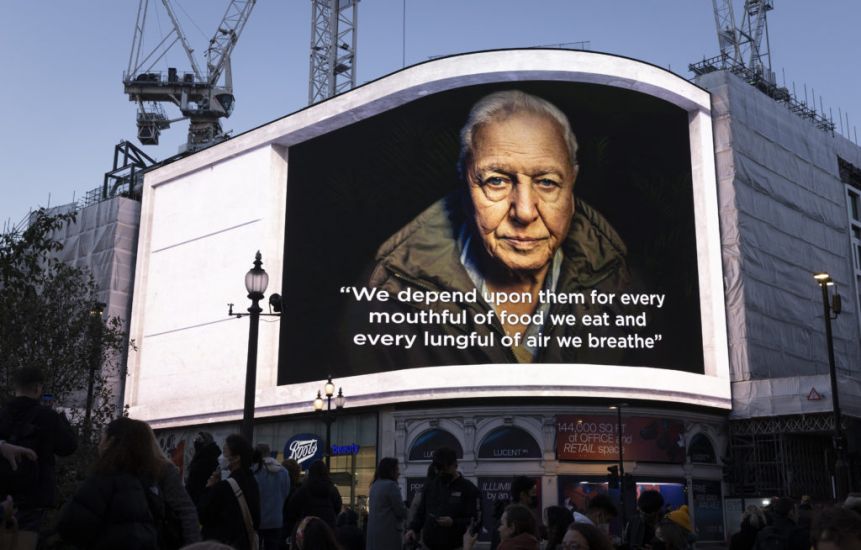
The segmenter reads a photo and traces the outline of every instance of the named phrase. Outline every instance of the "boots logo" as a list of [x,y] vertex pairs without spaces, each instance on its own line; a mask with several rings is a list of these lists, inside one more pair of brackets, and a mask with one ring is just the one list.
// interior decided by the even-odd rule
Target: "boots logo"
[[311,464],[323,458],[324,444],[318,435],[310,433],[300,433],[293,436],[284,444],[284,456],[297,461],[302,469],[307,470]]
[[318,445],[316,439],[312,439],[308,440],[295,440],[290,445],[290,457],[300,463],[300,464],[314,456],[317,452]]

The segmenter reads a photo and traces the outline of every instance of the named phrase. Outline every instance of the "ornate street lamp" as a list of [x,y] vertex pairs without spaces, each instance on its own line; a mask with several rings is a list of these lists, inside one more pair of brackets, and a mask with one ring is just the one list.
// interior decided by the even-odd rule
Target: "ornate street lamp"
[[[323,414],[323,419],[326,425],[325,452],[325,461],[328,468],[330,466],[331,450],[331,428],[332,424],[335,420],[335,414],[345,406],[346,399],[342,392],[342,388],[338,388],[338,393],[335,399],[336,409],[334,413],[332,410],[332,400],[335,390],[335,386],[332,380],[332,376],[330,374],[322,392],[318,390],[317,395],[313,402],[313,407],[316,412]],[[322,394],[325,394],[326,401],[325,402],[326,408],[324,412],[324,402]]]
[[245,284],[248,295],[252,302],[247,314],[233,312],[233,304],[229,304],[229,315],[239,318],[246,316],[250,317],[243,414],[240,432],[249,442],[253,442],[253,428],[255,397],[259,320],[260,316],[280,316],[281,302],[279,294],[272,294],[269,301],[271,307],[276,313],[263,314],[258,302],[264,298],[264,293],[269,283],[269,276],[262,267],[262,254],[257,250],[252,269],[245,275]]

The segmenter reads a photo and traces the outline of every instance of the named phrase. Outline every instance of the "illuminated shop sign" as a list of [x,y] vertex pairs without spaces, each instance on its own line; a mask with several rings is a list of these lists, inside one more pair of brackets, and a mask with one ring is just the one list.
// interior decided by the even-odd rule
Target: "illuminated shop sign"
[[483,459],[534,459],[541,458],[541,450],[534,438],[523,429],[513,426],[504,426],[493,430],[482,440],[478,453],[478,458]]
[[[562,460],[595,461],[616,461],[619,455],[617,431],[618,421],[616,416],[584,416],[566,415],[557,417],[557,459]],[[684,463],[685,459],[684,426],[682,422],[663,418],[628,416],[622,416],[622,432],[623,454],[625,459],[651,462]]]

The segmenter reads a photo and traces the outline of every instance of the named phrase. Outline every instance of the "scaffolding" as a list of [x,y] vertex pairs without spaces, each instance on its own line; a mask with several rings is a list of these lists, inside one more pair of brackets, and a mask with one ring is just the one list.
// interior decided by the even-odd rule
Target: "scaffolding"
[[729,495],[736,497],[775,496],[790,496],[796,498],[807,494],[816,499],[829,499],[833,497],[833,487],[831,477],[835,457],[831,442],[834,418],[831,413],[812,415],[804,415],[736,420],[729,422],[730,459],[724,461],[728,464],[728,475]]

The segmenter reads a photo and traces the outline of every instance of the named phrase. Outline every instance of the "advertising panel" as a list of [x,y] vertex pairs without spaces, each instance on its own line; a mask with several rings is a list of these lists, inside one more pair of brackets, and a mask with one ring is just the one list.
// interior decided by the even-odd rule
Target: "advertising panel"
[[[618,420],[616,416],[578,415],[557,416],[557,459],[562,460],[593,461],[614,461],[619,457],[618,440]],[[682,422],[663,418],[628,416],[622,416],[622,449],[625,460],[684,464],[685,459],[684,426]]]
[[694,513],[695,528],[700,541],[725,541],[722,501],[721,480],[693,480],[692,486],[693,490]]
[[[322,363],[336,377],[428,366],[513,363],[581,363],[653,367],[704,373],[687,112],[650,95],[594,84],[540,81],[473,86],[435,94],[290,148],[286,232],[282,356],[300,364]],[[308,369],[282,369],[282,383],[304,382],[320,376]]]
[[[511,501],[511,487],[515,477],[482,477],[477,480],[480,493],[481,519],[482,523],[479,537],[480,541],[490,541],[494,532],[505,508]],[[541,492],[541,478],[534,478],[536,490],[536,504],[538,510],[543,510]]]

